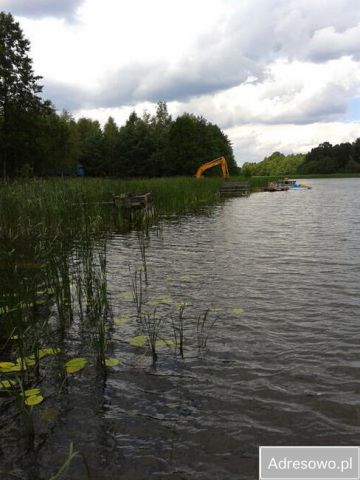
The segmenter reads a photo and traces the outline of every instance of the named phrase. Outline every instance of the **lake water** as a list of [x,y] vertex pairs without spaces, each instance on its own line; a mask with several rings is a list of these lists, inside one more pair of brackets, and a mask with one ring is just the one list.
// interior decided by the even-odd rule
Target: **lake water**
[[[310,180],[313,190],[253,194],[249,197],[230,199],[199,214],[167,219],[144,235],[137,232],[122,234],[114,232],[107,241],[107,268],[109,295],[114,317],[123,319],[110,330],[109,351],[122,362],[101,375],[89,367],[72,377],[60,401],[49,398],[38,410],[41,438],[36,451],[24,456],[13,465],[26,479],[49,478],[64,461],[71,440],[80,454],[73,460],[66,479],[156,479],[227,480],[258,478],[258,445],[357,445],[360,437],[360,294],[360,179]],[[159,347],[157,363],[153,366],[148,350],[128,343],[141,330],[131,295],[131,283],[144,267],[144,254],[149,284],[141,283],[144,317],[162,319],[160,337],[169,341],[169,346]],[[184,358],[174,352],[169,339],[174,338],[172,324],[178,325],[179,311],[184,303]],[[74,354],[86,354],[88,347],[76,320],[65,341]],[[2,463],[10,470],[9,457],[3,440]],[[6,433],[11,440],[9,448],[16,449],[13,430],[9,427]],[[208,311],[203,330],[197,325],[201,323]],[[44,416],[41,409],[51,413]]]

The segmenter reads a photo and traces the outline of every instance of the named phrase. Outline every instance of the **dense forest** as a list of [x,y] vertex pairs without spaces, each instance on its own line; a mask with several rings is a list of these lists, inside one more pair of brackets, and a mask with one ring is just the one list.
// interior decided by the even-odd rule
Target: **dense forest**
[[276,152],[259,163],[245,163],[241,169],[241,173],[246,176],[259,175],[283,175],[290,176],[298,174],[322,174],[345,173],[360,173],[360,137],[355,142],[332,145],[328,142],[324,142],[306,154],[294,154],[286,155]]
[[50,101],[44,101],[41,96],[42,87],[39,83],[41,77],[35,75],[29,55],[30,43],[24,37],[19,25],[9,13],[0,12],[0,175],[4,177],[42,175],[75,175],[76,167],[82,165],[76,170],[90,176],[149,177],[179,175],[194,175],[200,164],[224,155],[228,162],[230,173],[238,173],[230,141],[220,128],[203,118],[186,113],[174,119],[169,115],[166,102],[159,102],[155,114],[151,115],[145,112],[140,118],[135,112],[131,113],[125,125],[119,127],[111,116],[102,128],[98,121],[87,118],[74,119],[68,112],[57,113],[55,108]]

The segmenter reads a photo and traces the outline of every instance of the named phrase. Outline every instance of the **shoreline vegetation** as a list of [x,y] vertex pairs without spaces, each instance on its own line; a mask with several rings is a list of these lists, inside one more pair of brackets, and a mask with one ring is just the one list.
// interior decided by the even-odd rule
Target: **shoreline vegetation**
[[[133,179],[73,178],[53,178],[47,179],[37,178],[12,180],[6,183],[0,183],[0,217],[2,228],[2,235],[8,228],[15,227],[14,222],[25,225],[53,224],[66,218],[66,223],[71,223],[71,219],[77,222],[84,217],[91,218],[101,214],[106,216],[106,211],[111,211],[112,196],[124,193],[138,193],[152,192],[154,199],[154,205],[158,215],[162,215],[191,212],[195,209],[218,202],[219,198],[219,189],[225,180],[221,177],[209,177],[202,179],[197,179],[189,177],[166,177],[164,178]],[[233,176],[230,181],[248,181],[252,192],[267,185],[268,182],[278,180],[281,176],[263,176],[241,177]],[[322,174],[296,175],[296,178],[359,178],[360,174],[344,174]]]

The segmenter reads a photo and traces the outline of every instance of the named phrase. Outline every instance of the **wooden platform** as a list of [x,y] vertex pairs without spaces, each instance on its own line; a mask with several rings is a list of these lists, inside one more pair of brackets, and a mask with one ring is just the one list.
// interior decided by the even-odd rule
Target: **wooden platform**
[[250,186],[248,182],[237,182],[227,181],[229,182],[224,182],[221,187],[219,192],[221,196],[248,196],[250,193]]
[[148,208],[153,206],[153,199],[151,191],[146,193],[136,194],[126,193],[118,195],[113,195],[113,202],[114,206],[119,207],[123,207],[129,209],[139,209]]

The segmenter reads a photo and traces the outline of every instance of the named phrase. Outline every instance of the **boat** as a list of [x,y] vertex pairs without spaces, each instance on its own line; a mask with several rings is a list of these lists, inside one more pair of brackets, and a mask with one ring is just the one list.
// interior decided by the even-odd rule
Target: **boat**
[[283,183],[289,187],[289,189],[312,189],[312,186],[306,183],[297,183],[297,181],[292,179],[289,179],[285,178]]
[[272,192],[281,191],[285,191],[289,190],[290,187],[283,182],[281,181],[277,182],[269,182],[265,188],[264,187],[264,191]]

